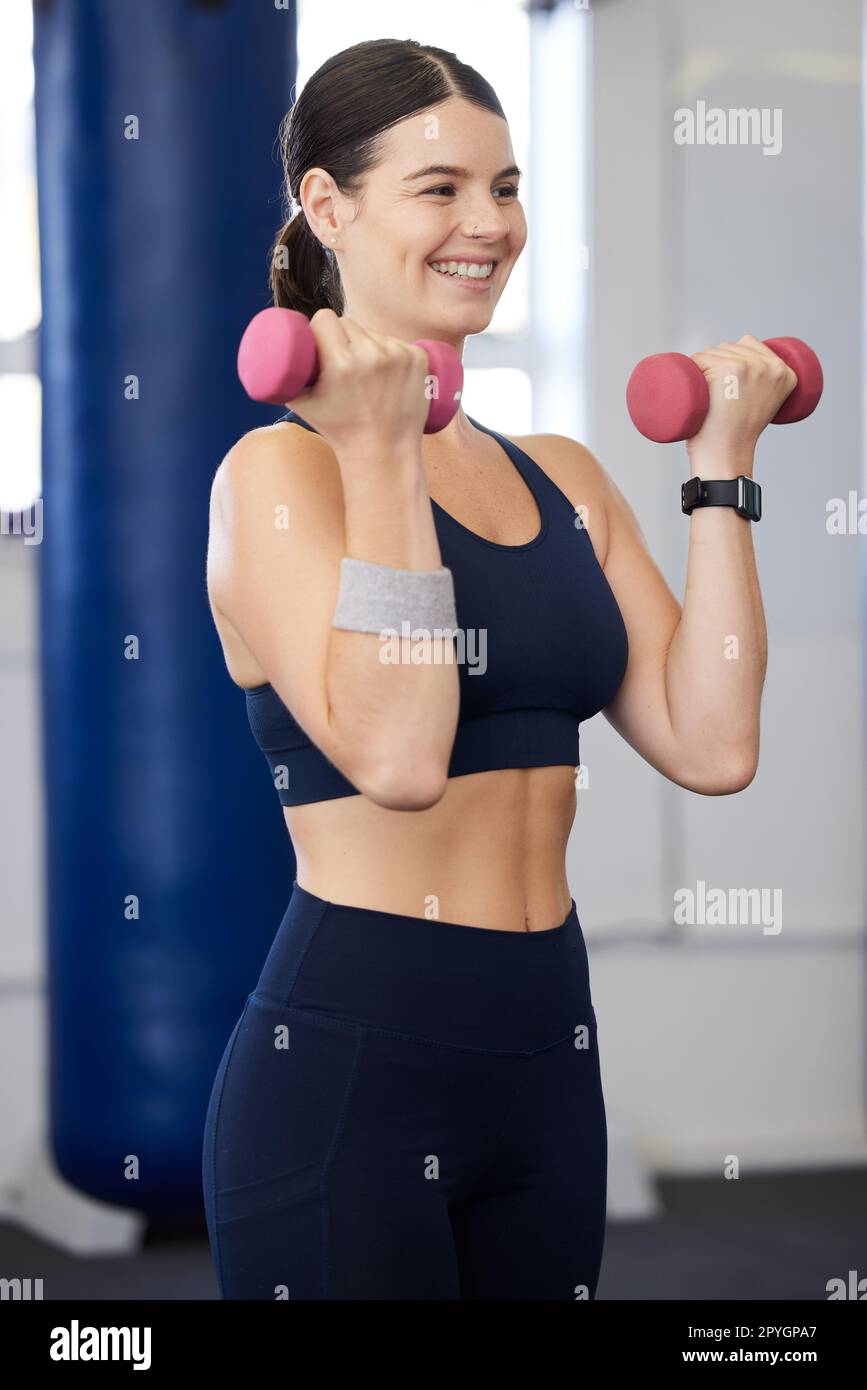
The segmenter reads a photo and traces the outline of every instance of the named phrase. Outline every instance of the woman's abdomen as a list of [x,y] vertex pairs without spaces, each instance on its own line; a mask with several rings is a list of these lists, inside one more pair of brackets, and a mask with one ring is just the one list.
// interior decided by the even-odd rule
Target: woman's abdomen
[[310,892],[329,901],[501,930],[544,930],[559,923],[569,909],[570,893],[565,870],[565,852],[576,808],[575,769],[561,766],[488,772],[451,778],[440,802],[425,811],[395,812],[357,796],[284,809],[296,857],[298,882]]

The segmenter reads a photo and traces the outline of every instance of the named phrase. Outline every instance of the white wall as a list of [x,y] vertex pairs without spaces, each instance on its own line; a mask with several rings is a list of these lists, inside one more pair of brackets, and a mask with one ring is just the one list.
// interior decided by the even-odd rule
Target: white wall
[[[683,599],[689,522],[680,512],[679,489],[688,472],[684,445],[655,446],[635,432],[625,411],[624,388],[634,362],[653,351],[693,352],[725,338],[795,334],[815,346],[825,369],[825,395],[815,415],[798,426],[768,428],[759,442],[756,471],[766,512],[753,531],[769,636],[759,774],[748,789],[732,797],[702,797],[675,787],[649,768],[600,716],[582,729],[582,757],[592,773],[569,849],[569,878],[590,949],[607,1099],[615,1122],[628,1126],[641,1150],[657,1168],[718,1171],[730,1152],[748,1166],[844,1162],[865,1154],[864,881],[865,802],[862,539],[826,534],[826,501],[861,485],[861,328],[861,1],[747,0],[596,0],[593,10],[594,207],[591,446],[636,509],[651,550],[678,599]],[[712,886],[782,888],[783,928],[776,936],[758,926],[672,928],[673,893],[702,879]],[[674,110],[703,98],[709,106],[782,108],[783,151],[774,158],[754,146],[678,146],[673,142]]]
[[2,752],[0,811],[0,879],[3,885],[0,918],[0,1098],[0,1212],[15,1209],[25,1155],[39,1148],[44,1130],[45,1047],[43,994],[44,916],[43,811],[37,658],[37,545],[26,545],[22,536],[0,535],[0,748]]

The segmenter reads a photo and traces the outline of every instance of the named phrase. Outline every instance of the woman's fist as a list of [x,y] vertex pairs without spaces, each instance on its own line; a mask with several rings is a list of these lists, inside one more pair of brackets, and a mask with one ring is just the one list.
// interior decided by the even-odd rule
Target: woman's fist
[[708,413],[698,433],[687,441],[687,453],[704,452],[709,448],[739,455],[751,454],[759,435],[775,416],[797,382],[796,374],[785,362],[753,335],[746,334],[736,343],[727,341],[692,355],[692,359],[702,371],[707,381],[710,397]]
[[315,385],[304,390],[287,404],[322,434],[337,453],[364,455],[374,450],[420,441],[428,417],[429,401],[426,388],[429,371],[428,355],[422,347],[366,329],[356,322],[329,309],[319,309],[309,320],[316,343],[319,372]]

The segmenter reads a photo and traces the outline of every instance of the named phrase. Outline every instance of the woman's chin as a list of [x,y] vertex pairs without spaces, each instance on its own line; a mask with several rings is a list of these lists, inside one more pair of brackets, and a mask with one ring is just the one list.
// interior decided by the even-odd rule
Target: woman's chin
[[462,324],[466,325],[467,331],[478,332],[483,330],[491,321],[497,303],[491,296],[467,294],[462,296],[458,293],[450,292],[449,297],[454,294],[454,303],[443,302],[444,296],[427,296],[428,309],[432,318],[440,319],[451,327],[453,331],[459,331]]

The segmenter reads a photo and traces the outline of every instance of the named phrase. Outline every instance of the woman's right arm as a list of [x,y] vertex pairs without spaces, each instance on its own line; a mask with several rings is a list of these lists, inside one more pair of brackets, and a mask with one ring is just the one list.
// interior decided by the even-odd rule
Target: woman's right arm
[[[352,446],[340,449],[340,458],[322,437],[300,428],[266,427],[245,434],[224,458],[215,475],[211,496],[207,581],[209,600],[236,630],[268,680],[307,735],[364,796],[391,810],[423,810],[443,796],[458,717],[460,687],[454,661],[384,664],[378,634],[339,630],[330,625],[337,602],[342,555],[404,569],[436,570],[442,563],[418,440],[390,447],[370,431],[358,433]],[[405,656],[411,643],[399,642]]]

